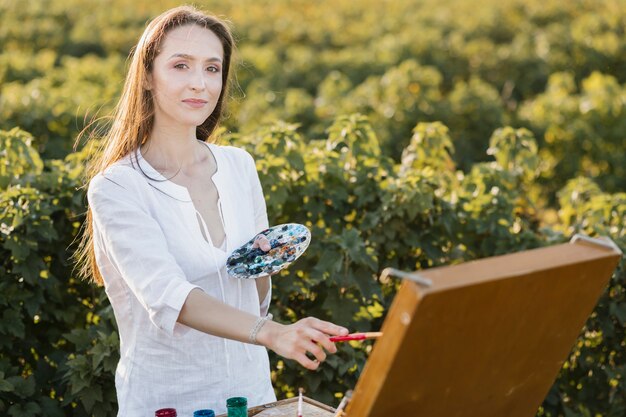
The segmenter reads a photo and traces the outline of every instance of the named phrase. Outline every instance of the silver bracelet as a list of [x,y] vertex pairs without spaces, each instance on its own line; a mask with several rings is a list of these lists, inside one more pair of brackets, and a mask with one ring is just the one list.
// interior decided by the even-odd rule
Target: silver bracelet
[[258,333],[265,323],[273,318],[273,314],[268,314],[267,316],[263,317],[259,317],[256,321],[250,333],[249,338],[251,344],[258,345],[258,343],[256,339]]

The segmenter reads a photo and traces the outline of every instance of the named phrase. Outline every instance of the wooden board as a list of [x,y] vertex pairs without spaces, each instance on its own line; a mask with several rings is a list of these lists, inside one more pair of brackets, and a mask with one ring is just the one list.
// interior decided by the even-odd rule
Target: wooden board
[[434,282],[430,288],[421,287],[412,282],[405,281],[395,298],[382,329],[384,335],[376,343],[356,387],[347,411],[347,417],[425,416],[432,417],[533,417],[555,379],[583,326],[605,288],[621,256],[619,250],[580,241],[446,267],[420,271],[419,275]]
[[[297,417],[298,398],[296,397],[250,408],[248,411],[248,417]],[[319,402],[304,396],[303,399],[303,417],[334,417],[334,409]],[[226,413],[216,417],[227,417]]]

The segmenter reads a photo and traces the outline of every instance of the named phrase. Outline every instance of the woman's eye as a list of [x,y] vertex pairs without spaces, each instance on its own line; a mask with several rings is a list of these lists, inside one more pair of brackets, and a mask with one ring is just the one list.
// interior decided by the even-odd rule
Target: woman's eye
[[183,63],[179,63],[181,64],[176,64],[174,67],[174,68],[181,69],[187,65]]
[[219,68],[214,66],[209,66],[211,67],[207,67],[207,70],[210,72],[219,72]]

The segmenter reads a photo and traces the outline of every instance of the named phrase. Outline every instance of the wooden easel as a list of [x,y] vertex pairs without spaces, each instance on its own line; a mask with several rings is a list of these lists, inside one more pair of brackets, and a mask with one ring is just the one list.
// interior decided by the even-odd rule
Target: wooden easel
[[533,417],[555,379],[583,326],[605,288],[621,256],[620,250],[610,241],[576,236],[570,243],[423,271],[412,275],[420,284],[406,279],[396,296],[382,328],[383,337],[378,340],[366,364],[347,409],[347,417],[423,416],[428,417]]

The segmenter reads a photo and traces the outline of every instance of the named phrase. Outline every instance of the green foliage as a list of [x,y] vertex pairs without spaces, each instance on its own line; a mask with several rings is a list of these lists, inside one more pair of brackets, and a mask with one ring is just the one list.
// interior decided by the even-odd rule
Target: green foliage
[[80,59],[69,57],[60,58],[60,66],[47,71],[44,77],[36,77],[25,82],[20,80],[12,81],[0,84],[0,128],[8,129],[17,126],[28,131],[33,135],[44,158],[63,158],[71,152],[73,141],[68,138],[74,138],[92,117],[110,112],[121,89],[122,78],[124,69],[123,61],[117,57],[104,59],[93,56],[86,56]]
[[506,113],[498,91],[491,85],[477,77],[472,77],[469,82],[461,81],[455,84],[454,88],[449,96],[449,114],[444,117],[452,132],[455,132],[454,139],[457,151],[463,157],[458,159],[462,169],[468,170],[473,162],[485,161],[484,146],[476,146],[484,143],[484,139],[489,137],[495,129],[506,124]]
[[[626,263],[623,259],[591,316],[588,320],[577,342],[562,369],[559,377],[549,393],[539,414],[541,416],[591,416],[600,415],[608,417],[623,416],[626,411],[626,392],[624,388],[626,373],[626,357],[624,347],[626,336]],[[561,208],[559,212],[560,222],[559,229],[568,235],[583,233],[593,236],[609,236],[623,251],[626,247],[626,193],[606,194],[590,179],[579,177],[569,181],[558,195]]]
[[[65,368],[76,369],[72,358],[77,350],[89,348],[102,351],[103,345],[91,333],[100,328],[110,334],[111,325],[103,328],[93,308],[101,304],[102,294],[97,290],[73,278],[68,260],[68,251],[78,231],[84,206],[83,194],[76,192],[82,170],[79,153],[64,160],[49,160],[43,163],[35,147],[31,135],[16,128],[8,132],[0,131],[1,150],[0,155],[0,167],[12,167],[10,174],[2,173],[3,186],[0,193],[0,304],[0,412],[13,416],[62,416],[73,409],[76,401],[89,401],[89,391],[107,389],[106,398],[101,395],[89,404],[89,410],[114,399],[110,361],[105,368],[94,361],[81,371],[90,378],[98,377],[99,365],[104,376],[102,386],[90,386],[82,391],[73,388],[74,382],[66,383]],[[79,343],[76,334],[90,331],[84,343]],[[88,415],[83,408],[77,408],[74,415]],[[116,349],[109,349],[109,356],[119,355]]]
[[542,161],[547,166],[542,179],[547,190],[553,192],[562,187],[567,179],[580,175],[592,177],[610,191],[617,191],[626,189],[626,170],[623,159],[623,153],[626,143],[624,133],[626,129],[626,86],[619,84],[615,77],[595,72],[583,80],[579,91],[572,73],[555,73],[550,77],[546,91],[524,105],[520,112],[521,118],[526,121],[537,135],[543,137],[542,146]]
[[28,185],[34,181],[43,171],[43,163],[38,153],[32,146],[33,136],[17,128],[15,128],[8,132],[4,131],[0,131],[1,155],[4,163],[0,167],[0,188],[6,188],[12,183],[17,181],[22,184]]

